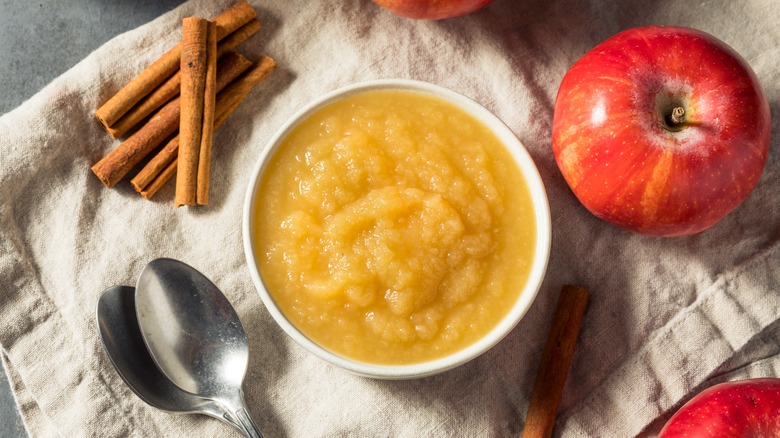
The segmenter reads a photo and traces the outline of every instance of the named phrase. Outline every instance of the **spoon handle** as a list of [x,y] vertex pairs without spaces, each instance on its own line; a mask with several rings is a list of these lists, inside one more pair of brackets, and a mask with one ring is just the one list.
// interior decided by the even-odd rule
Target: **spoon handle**
[[252,419],[245,408],[241,407],[240,409],[235,412],[235,415],[244,430],[247,437],[252,438],[264,438],[261,432]]

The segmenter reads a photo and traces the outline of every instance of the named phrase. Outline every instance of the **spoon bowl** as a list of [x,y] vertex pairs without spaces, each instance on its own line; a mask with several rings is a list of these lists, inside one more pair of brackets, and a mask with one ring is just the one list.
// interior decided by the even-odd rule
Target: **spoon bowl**
[[241,425],[244,433],[251,437],[262,437],[261,433],[248,414],[241,386],[247,369],[249,354],[247,337],[239,318],[231,304],[218,288],[205,276],[187,264],[173,259],[162,258],[149,262],[139,276],[135,293],[135,308],[142,337],[154,362],[164,375],[176,386],[187,392],[217,402],[231,413],[231,419]]

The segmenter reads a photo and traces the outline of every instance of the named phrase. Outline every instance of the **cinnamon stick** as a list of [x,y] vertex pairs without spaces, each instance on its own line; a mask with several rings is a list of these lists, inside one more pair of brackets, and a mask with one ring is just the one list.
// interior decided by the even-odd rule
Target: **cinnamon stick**
[[[178,129],[181,107],[179,98],[175,98],[163,107],[153,116],[135,133],[91,167],[94,174],[108,187],[112,187],[118,182],[137,164],[156,147]],[[219,63],[217,70],[217,91],[221,90],[253,64],[242,56],[234,52],[230,52]]]
[[117,139],[125,134],[147,116],[179,94],[180,80],[180,74],[177,70],[170,78],[141,100],[112,126],[103,125],[106,130],[113,139]]
[[217,57],[219,58],[224,54],[237,48],[238,46],[260,30],[262,26],[260,22],[256,19],[253,19],[239,28],[220,41],[217,48]]
[[[142,99],[126,113],[114,125],[104,127],[112,138],[116,139],[124,135],[150,114],[179,94],[181,77],[179,70],[162,84]],[[261,24],[257,19],[253,19],[235,31],[219,42],[217,50],[217,58],[234,49],[260,30]]]
[[[178,166],[177,158],[174,156],[171,162],[142,190],[138,190],[141,196],[148,200],[175,174]],[[175,140],[178,145],[178,135]]]
[[[107,129],[113,125],[137,103],[175,73],[179,67],[180,58],[182,49],[181,44],[177,44],[154,62],[126,85],[96,111],[95,116]],[[221,40],[256,17],[256,11],[244,0],[213,18],[217,25],[217,40]]]
[[[177,135],[131,180],[131,184],[142,197],[149,199],[176,173],[178,165],[179,136]],[[218,116],[214,124],[215,131],[226,118]],[[235,108],[235,106],[230,109],[230,114]]]
[[172,163],[176,162],[179,148],[179,135],[175,135],[135,176],[131,179],[131,184],[135,190],[143,195],[144,191],[150,187],[155,179]]
[[245,73],[237,80],[232,83],[219,93],[219,99],[222,101],[226,112],[232,106],[237,106],[252,89],[256,85],[271,74],[276,69],[276,63],[270,56],[262,55],[255,65]]
[[587,305],[589,294],[587,290],[579,286],[565,285],[561,292],[550,331],[541,361],[522,435],[523,438],[532,438],[551,437],[558,408],[581,325]]
[[[214,130],[218,129],[233,112],[254,86],[272,73],[276,66],[275,61],[269,57],[263,55],[254,66],[241,77],[236,80],[217,95],[214,125]],[[175,136],[131,181],[132,186],[145,198],[149,199],[169,180],[176,171],[179,142],[179,137]]]
[[176,207],[184,205],[196,205],[198,162],[202,136],[204,128],[203,121],[207,71],[207,45],[209,30],[209,20],[194,17],[183,19],[182,32],[181,85],[180,97],[181,101],[181,109],[179,133],[179,150],[175,202]]
[[214,126],[216,95],[215,83],[217,50],[216,41],[216,27],[213,22],[209,22],[207,43],[206,47],[207,51],[207,61],[205,89],[203,103],[203,114],[201,138],[197,166],[195,200],[195,205],[207,205],[208,201],[211,155]]

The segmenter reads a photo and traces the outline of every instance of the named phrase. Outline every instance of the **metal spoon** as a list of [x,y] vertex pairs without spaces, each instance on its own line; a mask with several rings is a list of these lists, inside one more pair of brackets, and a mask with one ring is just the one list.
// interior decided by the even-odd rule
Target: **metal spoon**
[[226,408],[234,421],[242,426],[244,433],[251,438],[261,438],[262,434],[249,416],[241,387],[248,363],[248,341],[238,316],[228,300],[212,282],[197,270],[180,261],[162,258],[149,262],[139,276],[136,288],[135,303],[139,326],[147,348],[158,368],[178,387],[190,393],[213,400]]
[[98,301],[97,310],[97,321],[101,340],[108,357],[122,379],[139,398],[151,406],[172,413],[200,413],[219,419],[243,432],[243,427],[234,421],[223,407],[211,400],[188,393],[175,385],[158,369],[149,353],[143,340],[136,316],[135,303],[135,288],[127,286],[114,286],[103,291]]

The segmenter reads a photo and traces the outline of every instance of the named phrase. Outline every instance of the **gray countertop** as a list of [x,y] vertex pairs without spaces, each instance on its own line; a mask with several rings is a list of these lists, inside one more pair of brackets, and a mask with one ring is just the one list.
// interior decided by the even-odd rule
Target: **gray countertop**
[[[70,68],[96,48],[115,36],[149,21],[181,4],[184,0],[114,0],[109,2],[74,0],[39,0],[34,2],[23,0],[0,0],[0,81],[0,91],[4,97],[0,102],[0,114],[6,113],[20,105],[55,78]],[[27,436],[4,372],[0,372],[0,437],[14,438]]]

